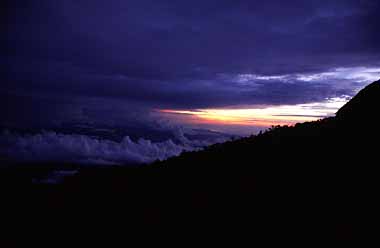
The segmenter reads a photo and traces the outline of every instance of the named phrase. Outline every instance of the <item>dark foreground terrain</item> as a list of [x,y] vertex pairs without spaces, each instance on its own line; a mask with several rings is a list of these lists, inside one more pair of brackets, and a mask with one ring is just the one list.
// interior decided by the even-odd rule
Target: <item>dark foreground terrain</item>
[[[204,151],[189,153],[141,168],[111,168],[83,169],[60,184],[34,184],[30,179],[36,168],[19,168],[13,167],[1,170],[1,213],[2,241],[12,245],[18,242],[42,241],[54,237],[52,246],[76,237],[93,241],[101,239],[107,243],[121,241],[128,243],[136,239],[140,242],[150,241],[157,244],[161,241],[172,242],[180,247],[191,242],[196,245],[215,244],[235,245],[242,244],[284,244],[289,241],[307,246],[314,244],[330,245],[338,243],[349,244],[379,241],[379,161],[379,151],[380,81],[365,88],[333,117],[314,122],[299,124],[293,127],[275,127],[264,133],[251,137],[212,146]],[[27,238],[26,234],[32,234],[32,239]],[[49,169],[40,167],[40,172]]]

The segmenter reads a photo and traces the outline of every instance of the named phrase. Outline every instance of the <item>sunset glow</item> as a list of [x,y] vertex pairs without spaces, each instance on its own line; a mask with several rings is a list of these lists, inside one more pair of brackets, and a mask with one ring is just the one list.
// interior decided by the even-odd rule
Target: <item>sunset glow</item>
[[180,110],[163,109],[158,112],[168,115],[172,115],[172,118],[179,118],[183,120],[183,122],[198,123],[205,123],[218,125],[235,125],[267,127],[274,125],[291,125],[299,122],[314,121],[325,117],[334,115],[337,110],[347,102],[347,98],[343,97],[339,98],[332,98],[320,103],[314,103],[291,105],[272,106],[257,108],[234,108],[212,109]]

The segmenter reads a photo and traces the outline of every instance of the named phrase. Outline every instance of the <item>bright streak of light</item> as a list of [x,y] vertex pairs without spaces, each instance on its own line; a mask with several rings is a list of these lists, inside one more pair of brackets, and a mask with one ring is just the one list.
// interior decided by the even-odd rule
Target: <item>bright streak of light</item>
[[311,121],[334,115],[337,110],[347,102],[347,98],[342,97],[340,98],[332,98],[320,103],[314,103],[291,105],[272,106],[264,108],[244,108],[208,109],[186,110],[179,110],[163,109],[158,111],[164,114],[181,115],[184,122],[229,125],[259,126],[266,127],[274,125],[290,125],[301,122]]

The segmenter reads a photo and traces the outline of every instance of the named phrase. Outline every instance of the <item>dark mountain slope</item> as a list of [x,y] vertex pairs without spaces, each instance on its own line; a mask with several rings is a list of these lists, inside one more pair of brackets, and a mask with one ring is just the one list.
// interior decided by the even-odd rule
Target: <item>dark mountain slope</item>
[[[337,116],[313,122],[298,124],[293,127],[275,127],[259,135],[212,146],[203,151],[184,153],[179,156],[138,169],[117,168],[107,169],[84,169],[61,185],[52,186],[25,184],[21,187],[16,183],[11,184],[12,192],[8,191],[8,197],[3,198],[8,211],[6,217],[11,226],[8,230],[19,230],[20,225],[13,223],[23,223],[22,230],[51,231],[50,228],[40,228],[36,223],[46,227],[68,224],[71,230],[89,230],[102,233],[105,229],[127,240],[137,231],[149,237],[156,236],[169,239],[178,238],[183,242],[205,242],[236,245],[242,243],[257,244],[261,242],[282,244],[287,241],[310,245],[315,243],[326,244],[333,242],[365,242],[376,240],[378,235],[378,168],[377,144],[380,131],[375,124],[379,114],[379,83],[375,82],[364,89],[338,112]],[[12,181],[14,177],[7,177],[3,181]],[[120,224],[122,228],[111,228]],[[9,182],[5,187],[10,188]]]
[[[186,163],[192,160],[206,160],[210,162],[214,159],[220,161],[219,165],[227,165],[230,170],[232,165],[228,163],[229,159],[233,160],[232,162],[254,160],[266,157],[267,161],[279,159],[278,155],[282,154],[286,157],[292,157],[294,162],[297,162],[299,158],[308,154],[314,158],[309,161],[303,161],[300,163],[308,162],[312,163],[322,157],[338,158],[336,152],[340,150],[346,151],[350,150],[363,151],[371,148],[370,141],[376,141],[375,139],[379,134],[378,124],[380,112],[380,80],[369,85],[358,93],[354,98],[345,105],[337,112],[336,117],[328,118],[313,122],[297,124],[293,127],[283,126],[274,127],[262,134],[255,136],[212,146],[204,151],[198,152],[186,153],[179,157],[172,158],[154,165],[166,167],[176,164]],[[338,157],[343,161],[345,158],[344,153]],[[237,163],[236,167],[244,166],[244,164]],[[272,154],[271,156],[265,157],[264,154]],[[183,164],[176,167],[183,169]],[[198,162],[194,165],[202,166]],[[249,165],[250,169],[255,166]],[[354,141],[359,143],[353,145]]]
[[[316,164],[320,167],[328,167],[332,169],[344,166],[343,161],[354,159],[366,159],[366,157],[359,157],[359,154],[366,153],[373,149],[372,141],[376,142],[379,132],[378,126],[380,103],[380,81],[371,84],[361,91],[354,98],[338,111],[336,117],[328,118],[313,122],[297,124],[293,127],[283,126],[274,127],[264,133],[234,141],[214,145],[203,151],[186,153],[163,162],[158,162],[152,166],[157,167],[162,167],[181,170],[185,169],[194,170],[200,167],[205,171],[211,169],[236,169],[257,170],[261,167],[267,167],[266,164],[276,163],[280,168],[279,163],[289,162],[291,164],[283,167],[290,168],[299,166],[306,167],[311,164]],[[332,167],[328,164],[336,162]],[[349,154],[354,157],[348,158]]]
[[380,97],[380,80],[369,85],[362,90],[336,113],[336,118],[343,122],[347,122],[348,123],[353,122],[358,123],[362,123],[370,126],[371,122],[378,121],[379,117],[380,100],[379,95]]

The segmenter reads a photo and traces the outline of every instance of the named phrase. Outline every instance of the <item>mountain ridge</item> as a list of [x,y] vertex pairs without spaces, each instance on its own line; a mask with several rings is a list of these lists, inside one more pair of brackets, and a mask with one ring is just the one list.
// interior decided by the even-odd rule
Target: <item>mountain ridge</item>
[[370,84],[363,89],[341,108],[340,108],[336,114],[336,118],[342,121],[354,121],[359,124],[362,118],[366,121],[377,119],[375,114],[378,109],[377,109],[380,105],[380,98],[379,100],[380,92],[380,79]]
[[[175,166],[174,163],[183,163],[187,159],[200,161],[197,157],[208,157],[222,150],[220,157],[237,156],[238,153],[228,155],[224,154],[229,150],[237,149],[235,145],[241,148],[242,153],[251,153],[255,155],[255,151],[244,151],[244,149],[257,149],[261,152],[267,153],[266,149],[277,149],[276,152],[280,153],[289,152],[289,145],[297,149],[304,150],[303,145],[322,150],[327,154],[331,154],[326,148],[334,149],[333,144],[338,149],[352,150],[352,147],[347,147],[354,139],[358,142],[362,142],[369,134],[375,137],[379,137],[379,131],[375,128],[379,118],[375,111],[380,107],[378,103],[380,98],[380,80],[370,84],[363,89],[339,110],[334,117],[329,117],[315,121],[302,123],[298,123],[293,126],[275,126],[262,133],[248,137],[211,146],[202,151],[192,152],[186,152],[177,157],[170,158],[164,161],[154,163],[152,167],[160,167]],[[249,159],[249,155],[246,155],[241,161],[245,159]],[[324,144],[324,140],[330,142],[330,144]],[[278,150],[281,146],[284,151]],[[310,151],[304,151],[307,155]],[[365,127],[371,127],[370,129]]]

